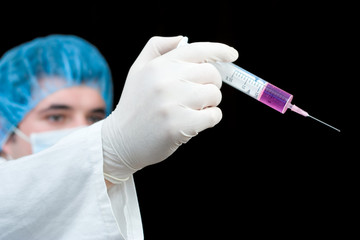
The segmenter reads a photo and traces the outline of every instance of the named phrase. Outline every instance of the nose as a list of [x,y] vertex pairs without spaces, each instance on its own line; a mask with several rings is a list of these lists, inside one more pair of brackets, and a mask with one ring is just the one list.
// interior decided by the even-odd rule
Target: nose
[[80,114],[76,114],[72,122],[70,127],[74,127],[72,128],[78,127],[89,126],[90,124],[87,120],[87,116],[85,114],[79,113]]

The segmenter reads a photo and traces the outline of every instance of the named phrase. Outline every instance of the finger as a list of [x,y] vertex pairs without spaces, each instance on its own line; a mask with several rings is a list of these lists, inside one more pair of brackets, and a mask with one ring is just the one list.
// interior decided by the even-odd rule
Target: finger
[[219,43],[203,42],[199,42],[197,43],[192,43],[182,47],[173,50],[164,55],[168,57],[181,60],[195,63],[214,62],[218,61],[223,62],[231,62],[235,61],[238,57],[238,53],[235,49],[224,44]]
[[198,111],[196,110],[192,110],[187,119],[188,120],[186,123],[182,123],[183,126],[180,131],[176,132],[181,135],[177,135],[177,139],[178,145],[185,143],[195,136],[200,132],[208,128],[214,127],[215,125],[219,123],[222,118],[222,113],[220,109],[216,107],[211,107],[213,108],[209,108],[202,110]]
[[213,84],[219,88],[220,89],[222,85],[222,79],[220,74],[216,67],[209,63],[196,64],[190,63],[189,62],[188,68],[186,71],[182,71],[178,74],[182,74],[181,78],[198,84]]
[[212,108],[208,108],[201,110],[200,110],[195,113],[194,113],[196,117],[194,118],[193,116],[192,120],[192,124],[191,122],[190,128],[184,130],[184,132],[188,132],[189,134],[194,133],[198,133],[208,128],[214,127],[217,124],[221,121],[222,117],[222,111],[217,107],[210,107]]
[[178,44],[184,36],[170,37],[159,37],[155,36],[157,37],[152,37],[147,43],[139,55],[134,64],[135,66],[136,64],[138,68],[142,66],[153,59],[162,55],[176,48]]
[[222,117],[222,112],[220,108],[216,107],[210,107],[212,108],[207,108],[200,111],[200,114],[203,115],[204,119],[204,124],[199,126],[199,130],[202,131],[208,128],[214,127],[216,125],[221,121]]
[[212,84],[195,84],[190,82],[185,84],[190,85],[191,83],[192,87],[186,86],[188,90],[187,92],[187,96],[183,96],[182,104],[190,108],[195,110],[199,110],[204,109],[209,107],[213,107],[217,106],[221,102],[222,96],[221,92],[218,87]]

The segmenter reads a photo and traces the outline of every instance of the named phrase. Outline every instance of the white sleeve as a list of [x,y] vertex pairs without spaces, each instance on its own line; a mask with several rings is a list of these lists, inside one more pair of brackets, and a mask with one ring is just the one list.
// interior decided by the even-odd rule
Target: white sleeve
[[104,180],[103,169],[103,159],[101,137],[101,131],[102,121],[89,127],[80,130],[66,137],[57,144],[50,148],[37,154],[0,164],[0,239],[143,239],[142,227],[133,178],[119,185],[115,185],[108,193]]

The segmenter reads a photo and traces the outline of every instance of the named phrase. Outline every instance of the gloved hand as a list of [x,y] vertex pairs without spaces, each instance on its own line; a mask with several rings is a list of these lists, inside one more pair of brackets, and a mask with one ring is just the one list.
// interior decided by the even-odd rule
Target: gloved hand
[[119,103],[111,115],[104,120],[102,128],[103,150],[105,158],[104,167],[104,172],[118,178],[125,178],[134,172],[146,166],[160,162],[168,157],[182,144],[187,142],[200,132],[217,124],[222,118],[221,110],[216,107],[221,101],[221,94],[220,89],[222,81],[218,70],[208,62],[230,62],[236,60],[238,55],[236,50],[226,45],[218,43],[193,43],[182,47],[176,48],[182,36],[166,38],[162,37],[154,37],[150,39],[130,69]]

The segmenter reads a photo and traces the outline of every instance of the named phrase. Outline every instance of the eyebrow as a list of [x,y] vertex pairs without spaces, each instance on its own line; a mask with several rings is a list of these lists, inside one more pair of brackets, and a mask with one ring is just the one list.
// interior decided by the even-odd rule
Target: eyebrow
[[105,114],[105,108],[98,108],[91,110],[91,113],[98,113]]
[[[52,110],[72,110],[74,109],[70,106],[62,104],[54,104],[50,105],[50,106],[46,108],[41,110],[40,113],[42,113]],[[92,113],[96,113],[105,114],[105,108],[96,108],[89,111]]]
[[52,110],[72,110],[72,107],[71,107],[67,105],[59,104],[53,104],[48,107],[40,111],[40,113],[42,113]]

